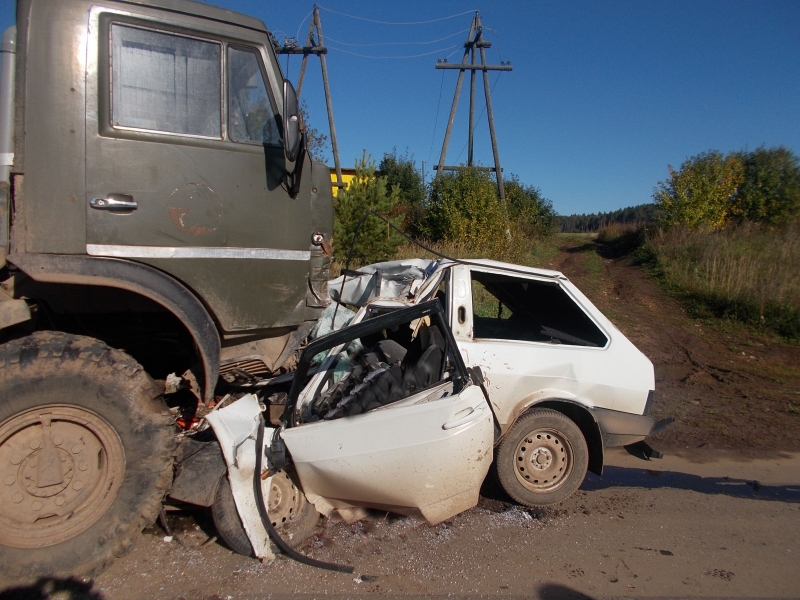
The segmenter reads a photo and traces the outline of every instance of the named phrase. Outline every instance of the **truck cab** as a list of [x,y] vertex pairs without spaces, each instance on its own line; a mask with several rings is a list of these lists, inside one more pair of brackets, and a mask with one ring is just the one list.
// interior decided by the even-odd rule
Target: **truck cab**
[[[278,374],[326,305],[334,214],[328,167],[314,163],[306,152],[295,91],[281,73],[270,32],[260,20],[191,0],[18,0],[16,26],[4,35],[0,112],[0,148],[7,178],[0,185],[0,363],[14,366],[0,377],[0,455],[10,455],[4,479],[13,481],[1,503],[0,557],[13,573],[89,572],[129,543],[131,533],[153,519],[172,480],[175,449],[174,419],[161,398],[164,390],[190,388],[201,404],[212,400],[221,373]],[[100,457],[84,464],[63,447],[85,448]]]
[[[136,312],[143,296],[155,304],[149,308],[159,313],[166,303],[153,288],[162,287],[196,298],[194,314],[177,314],[203,355],[206,394],[213,386],[221,347],[232,347],[245,338],[281,338],[262,351],[264,368],[274,367],[287,333],[317,316],[327,302],[324,286],[329,260],[323,249],[332,232],[332,200],[326,167],[313,163],[303,152],[295,161],[286,157],[282,124],[284,82],[266,26],[256,19],[187,0],[120,2],[42,2],[23,0],[18,7],[13,166],[11,170],[9,267],[16,272],[6,286],[11,297],[33,299],[41,289],[50,311],[59,314],[81,311],[88,315]],[[43,283],[70,284],[71,306],[64,306],[62,292]],[[108,297],[98,287],[115,289]],[[32,279],[37,291],[26,289]]]

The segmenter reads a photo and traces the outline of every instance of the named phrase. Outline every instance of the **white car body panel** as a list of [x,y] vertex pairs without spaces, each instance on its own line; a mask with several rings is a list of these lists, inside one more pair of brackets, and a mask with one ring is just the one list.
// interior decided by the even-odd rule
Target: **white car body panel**
[[[256,447],[255,438],[261,412],[258,400],[254,394],[248,394],[223,408],[213,410],[206,417],[214,431],[228,467],[227,472],[236,508],[255,555],[261,560],[272,561],[275,557],[271,547],[268,534],[261,521],[253,488],[253,480],[255,467]],[[271,479],[262,480],[262,486],[267,498]],[[273,428],[267,428],[265,438],[270,439]]]
[[431,523],[437,523],[477,504],[480,487],[492,461],[493,432],[492,415],[478,386],[469,386],[458,395],[442,396],[449,384],[445,383],[422,393],[370,412],[337,420],[316,422],[285,430],[282,434],[307,497],[313,502],[318,495],[334,507],[367,506],[423,518]]
[[[475,270],[508,274],[499,268],[463,266],[451,267],[453,286],[456,290],[452,322],[455,338],[466,364],[480,366],[487,380],[487,386],[501,426],[505,427],[514,422],[517,416],[531,405],[549,398],[568,399],[589,407],[597,407],[642,415],[649,392],[655,385],[652,363],[566,278],[558,277],[558,284],[592,320],[609,339],[604,348],[514,340],[482,339],[473,336],[472,312],[472,295],[458,293],[458,286],[470,281],[470,271]],[[455,313],[461,304],[466,308],[466,323],[459,323]],[[526,275],[513,273],[521,278],[538,279],[539,273]],[[548,280],[555,278],[550,271]]]

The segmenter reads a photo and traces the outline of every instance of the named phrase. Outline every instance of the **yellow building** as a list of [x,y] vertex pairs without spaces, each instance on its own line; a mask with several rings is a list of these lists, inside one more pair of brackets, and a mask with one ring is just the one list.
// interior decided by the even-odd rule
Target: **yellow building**
[[[355,178],[355,169],[348,169],[342,168],[341,171],[343,184],[346,186]],[[339,189],[336,184],[337,180],[337,177],[335,168],[331,168],[330,170],[333,194],[335,198],[338,194]]]

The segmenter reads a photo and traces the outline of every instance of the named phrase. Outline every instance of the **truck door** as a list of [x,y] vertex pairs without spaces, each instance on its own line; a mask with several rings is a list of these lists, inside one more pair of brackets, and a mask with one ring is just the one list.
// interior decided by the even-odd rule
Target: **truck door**
[[302,323],[310,256],[311,217],[308,184],[294,200],[287,191],[284,179],[288,166],[282,150],[277,103],[282,79],[265,33],[218,22],[127,4],[124,14],[97,8],[90,13],[87,55],[86,156],[86,251],[91,255],[142,261],[176,277],[203,299],[225,332]]

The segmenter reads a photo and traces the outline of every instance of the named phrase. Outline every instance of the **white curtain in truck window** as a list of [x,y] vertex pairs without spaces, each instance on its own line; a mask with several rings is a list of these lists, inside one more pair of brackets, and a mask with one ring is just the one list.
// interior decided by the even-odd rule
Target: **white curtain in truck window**
[[221,137],[221,109],[220,44],[185,37],[112,24],[112,124],[117,126],[211,137]]

